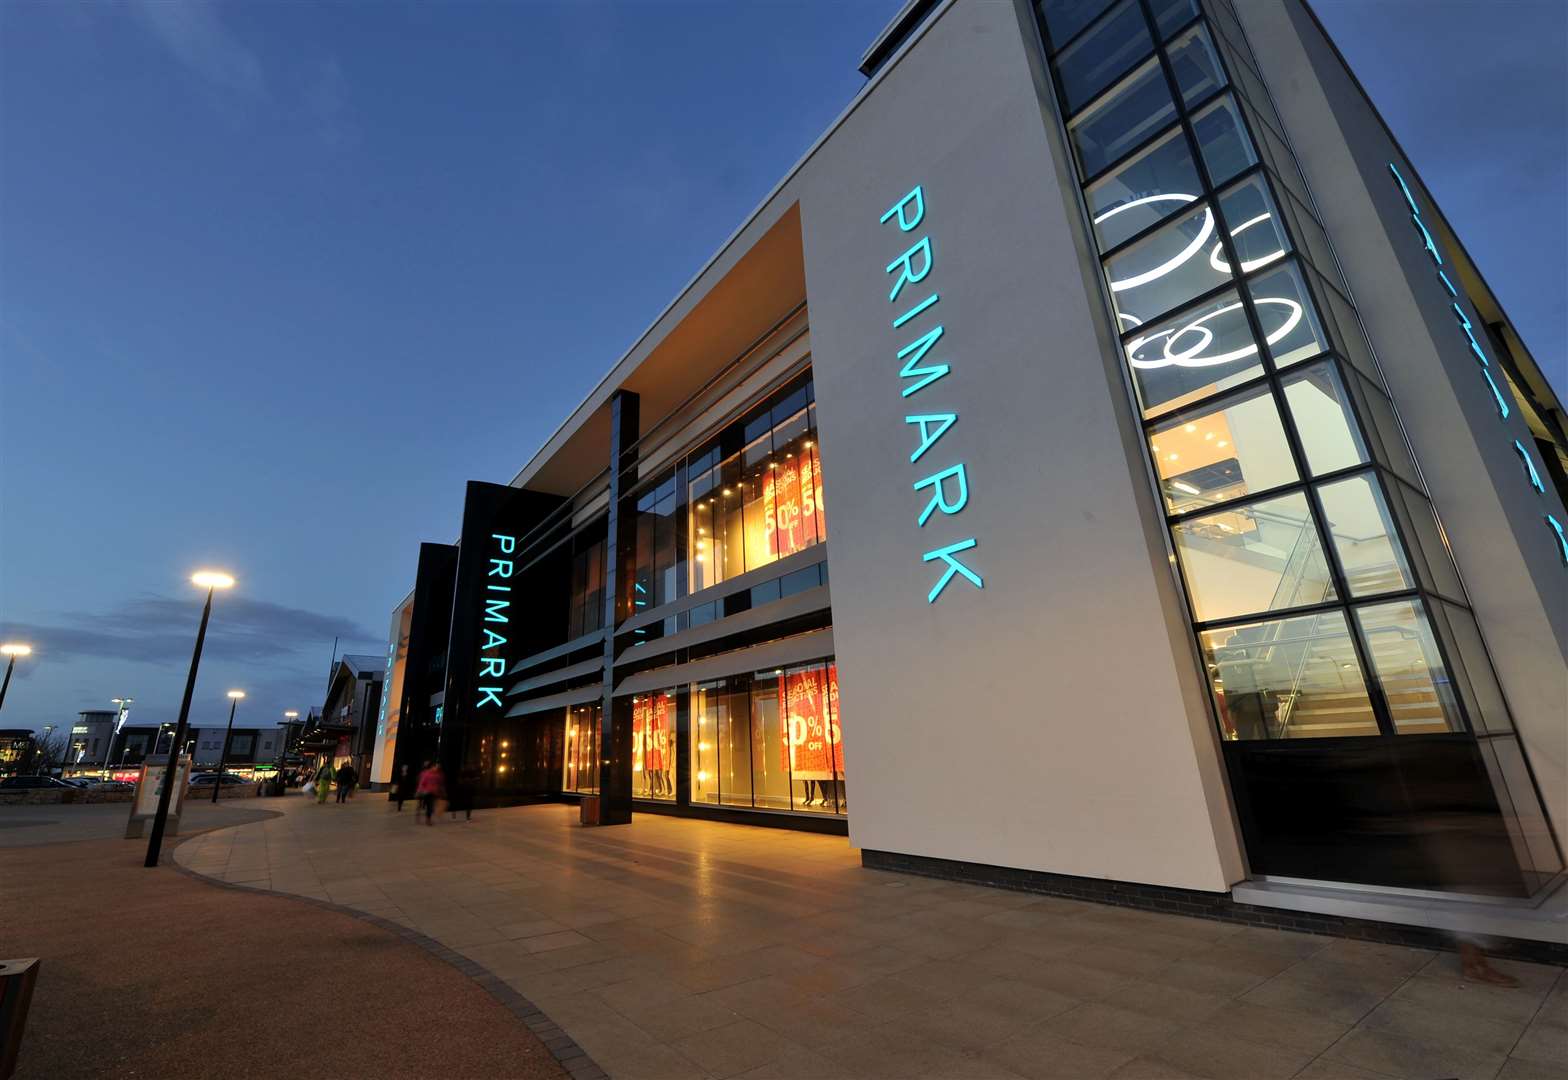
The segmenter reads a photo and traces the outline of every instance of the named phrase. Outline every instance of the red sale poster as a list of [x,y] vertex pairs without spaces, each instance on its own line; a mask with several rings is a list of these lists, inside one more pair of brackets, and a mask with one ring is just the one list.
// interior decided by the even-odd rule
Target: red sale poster
[[801,493],[801,503],[804,535],[807,541],[820,541],[826,538],[826,530],[822,499],[821,474],[816,448],[812,446],[801,455],[799,485]]
[[775,534],[777,542],[776,556],[782,557],[795,553],[804,547],[801,499],[802,486],[794,458],[786,458],[778,468],[772,471],[776,477],[776,515],[777,525]]
[[839,693],[836,672],[836,664],[829,664],[827,668],[828,734],[832,751],[832,767],[838,778],[842,778],[844,768],[839,706]]
[[827,705],[822,668],[810,668],[788,674],[779,682],[779,715],[784,719],[787,736],[781,749],[782,764],[796,780],[822,780],[833,779],[834,754],[831,742],[835,736],[830,730],[827,714]]

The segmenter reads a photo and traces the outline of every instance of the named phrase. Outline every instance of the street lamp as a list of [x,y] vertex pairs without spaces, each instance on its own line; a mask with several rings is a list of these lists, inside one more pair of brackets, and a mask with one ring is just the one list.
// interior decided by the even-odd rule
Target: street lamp
[[238,701],[246,696],[244,691],[235,689],[228,691],[227,695],[231,702],[231,708],[224,740],[222,746],[216,780],[213,786],[212,803],[217,804],[220,788],[225,771],[227,754],[229,747],[234,717]]
[[12,675],[16,658],[20,656],[24,657],[32,654],[32,647],[23,643],[8,642],[0,645],[0,653],[9,657],[3,682],[0,682],[0,707],[3,707],[4,700]]
[[199,571],[190,578],[193,584],[208,589],[199,625],[185,689],[161,789],[144,866],[150,868],[157,867],[173,787],[178,778],[179,749],[187,730],[189,710],[210,615],[214,590],[231,588],[235,582],[230,574],[214,571]]
[[50,755],[49,744],[50,735],[57,725],[45,725],[43,729],[43,744],[41,748],[41,755],[43,759],[43,767],[42,774],[47,775],[49,771],[49,759]]
[[[117,698],[109,699],[118,706],[118,714],[116,722],[110,733],[103,761],[106,779],[111,766],[113,743],[127,722],[130,708],[134,701],[132,697]],[[122,766],[124,756],[122,750]]]

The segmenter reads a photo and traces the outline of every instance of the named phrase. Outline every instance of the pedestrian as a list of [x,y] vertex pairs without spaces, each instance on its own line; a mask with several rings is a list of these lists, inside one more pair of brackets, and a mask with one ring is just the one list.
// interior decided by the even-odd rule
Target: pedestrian
[[330,793],[334,775],[330,760],[326,760],[318,769],[315,775],[314,780],[317,804],[325,804]]
[[337,794],[337,803],[342,804],[350,797],[357,778],[357,774],[350,760],[345,760],[336,772]]
[[427,826],[432,825],[436,800],[445,796],[445,778],[439,763],[427,762],[419,777],[416,791],[419,807],[419,813],[423,815]]
[[409,765],[405,763],[399,769],[393,792],[393,798],[396,804],[396,811],[401,812],[405,801],[413,795],[414,781]]

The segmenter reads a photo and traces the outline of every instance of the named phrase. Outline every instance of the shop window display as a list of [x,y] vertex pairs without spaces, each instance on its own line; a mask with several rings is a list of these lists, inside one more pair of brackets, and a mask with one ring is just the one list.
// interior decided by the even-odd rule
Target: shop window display
[[598,730],[602,705],[595,704],[574,706],[567,710],[565,728],[563,791],[569,792],[597,793]]
[[836,663],[818,663],[696,684],[692,687],[691,804],[737,806],[766,810],[840,814],[846,813],[842,735],[838,709]]
[[632,702],[633,732],[633,798],[673,801],[675,797],[675,700],[669,692],[661,691],[651,694],[634,696]]

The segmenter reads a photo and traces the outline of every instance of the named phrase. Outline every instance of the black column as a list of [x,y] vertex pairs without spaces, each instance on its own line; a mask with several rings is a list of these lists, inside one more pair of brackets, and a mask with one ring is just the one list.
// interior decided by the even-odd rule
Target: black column
[[599,733],[599,771],[600,825],[623,824],[631,821],[632,791],[632,722],[630,698],[614,698],[615,628],[628,614],[631,573],[634,565],[636,516],[632,502],[623,495],[637,480],[637,440],[639,436],[639,397],[634,393],[619,390],[611,399],[610,478],[606,545],[605,594],[606,611],[603,662],[603,693]]

